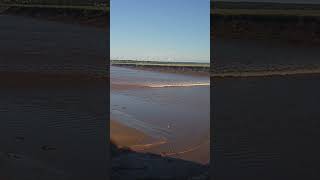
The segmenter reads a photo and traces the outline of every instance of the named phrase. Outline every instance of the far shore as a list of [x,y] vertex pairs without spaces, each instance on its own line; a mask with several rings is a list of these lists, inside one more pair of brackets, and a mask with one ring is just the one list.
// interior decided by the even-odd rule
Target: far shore
[[127,60],[111,60],[111,65],[115,66],[131,68],[146,70],[158,71],[162,72],[173,73],[181,73],[199,76],[209,76],[210,70],[210,63],[203,63],[183,62],[169,62],[151,61],[147,61]]

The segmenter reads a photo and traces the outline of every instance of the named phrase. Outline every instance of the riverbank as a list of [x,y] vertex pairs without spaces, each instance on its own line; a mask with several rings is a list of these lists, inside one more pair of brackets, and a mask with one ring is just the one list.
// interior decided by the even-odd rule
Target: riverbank
[[148,153],[140,153],[125,149],[121,149],[117,148],[114,144],[111,144],[112,161],[111,168],[112,174],[110,179],[125,180],[130,180],[134,179],[141,180],[147,180],[151,179],[156,180],[174,180],[178,179],[193,180],[209,180],[209,166],[205,166],[197,164],[193,162],[176,159]]
[[111,60],[111,65],[121,67],[125,67],[143,70],[148,70],[160,72],[187,74],[205,76],[209,76],[210,70],[210,63],[203,63],[183,62],[171,62],[147,61],[127,60]]
[[144,152],[144,148],[151,148],[145,143],[149,142],[152,143],[154,139],[142,132],[122,124],[112,119],[110,122],[111,150],[111,156],[112,160],[111,169],[111,178],[114,179],[125,180],[140,179],[171,180],[181,179],[194,180],[209,180],[209,166],[195,163],[193,162],[168,157]]

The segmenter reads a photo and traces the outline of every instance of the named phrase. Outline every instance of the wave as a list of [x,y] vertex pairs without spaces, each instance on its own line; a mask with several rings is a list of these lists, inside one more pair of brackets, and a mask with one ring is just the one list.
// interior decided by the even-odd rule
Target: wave
[[178,83],[154,83],[146,84],[143,86],[147,87],[154,88],[158,88],[175,87],[187,87],[204,86],[210,86],[210,82],[182,82]]

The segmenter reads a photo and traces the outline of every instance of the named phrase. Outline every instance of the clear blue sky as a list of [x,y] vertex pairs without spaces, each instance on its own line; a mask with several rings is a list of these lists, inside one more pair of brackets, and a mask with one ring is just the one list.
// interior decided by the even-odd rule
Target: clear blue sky
[[300,3],[306,4],[310,3],[311,4],[320,4],[320,1],[318,0],[216,0],[219,1],[226,1],[230,2],[228,1],[235,2],[265,2],[280,3],[298,3],[302,4]]
[[182,61],[205,62],[209,62],[210,56],[210,0],[111,0],[111,22],[110,29],[111,59],[128,59],[149,60],[172,61]]

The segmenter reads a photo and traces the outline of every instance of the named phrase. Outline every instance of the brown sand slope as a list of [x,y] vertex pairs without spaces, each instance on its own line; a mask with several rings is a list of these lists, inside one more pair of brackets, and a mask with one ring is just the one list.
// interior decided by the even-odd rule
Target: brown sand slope
[[131,148],[131,149],[135,147],[137,145],[145,143],[148,139],[152,139],[142,132],[124,125],[114,120],[111,120],[110,123],[110,133],[111,139],[118,147]]
[[[141,179],[173,180],[174,179],[192,179],[205,180],[209,179],[208,166],[204,166],[193,162],[161,156],[148,153],[142,153],[136,151],[141,151],[143,147],[136,145],[148,142],[148,141],[153,143],[154,139],[139,131],[121,124],[115,121],[111,120],[110,129],[111,140],[118,145],[116,146],[112,144],[112,169],[111,178],[114,179],[124,180]],[[120,146],[123,148],[116,148]]]

